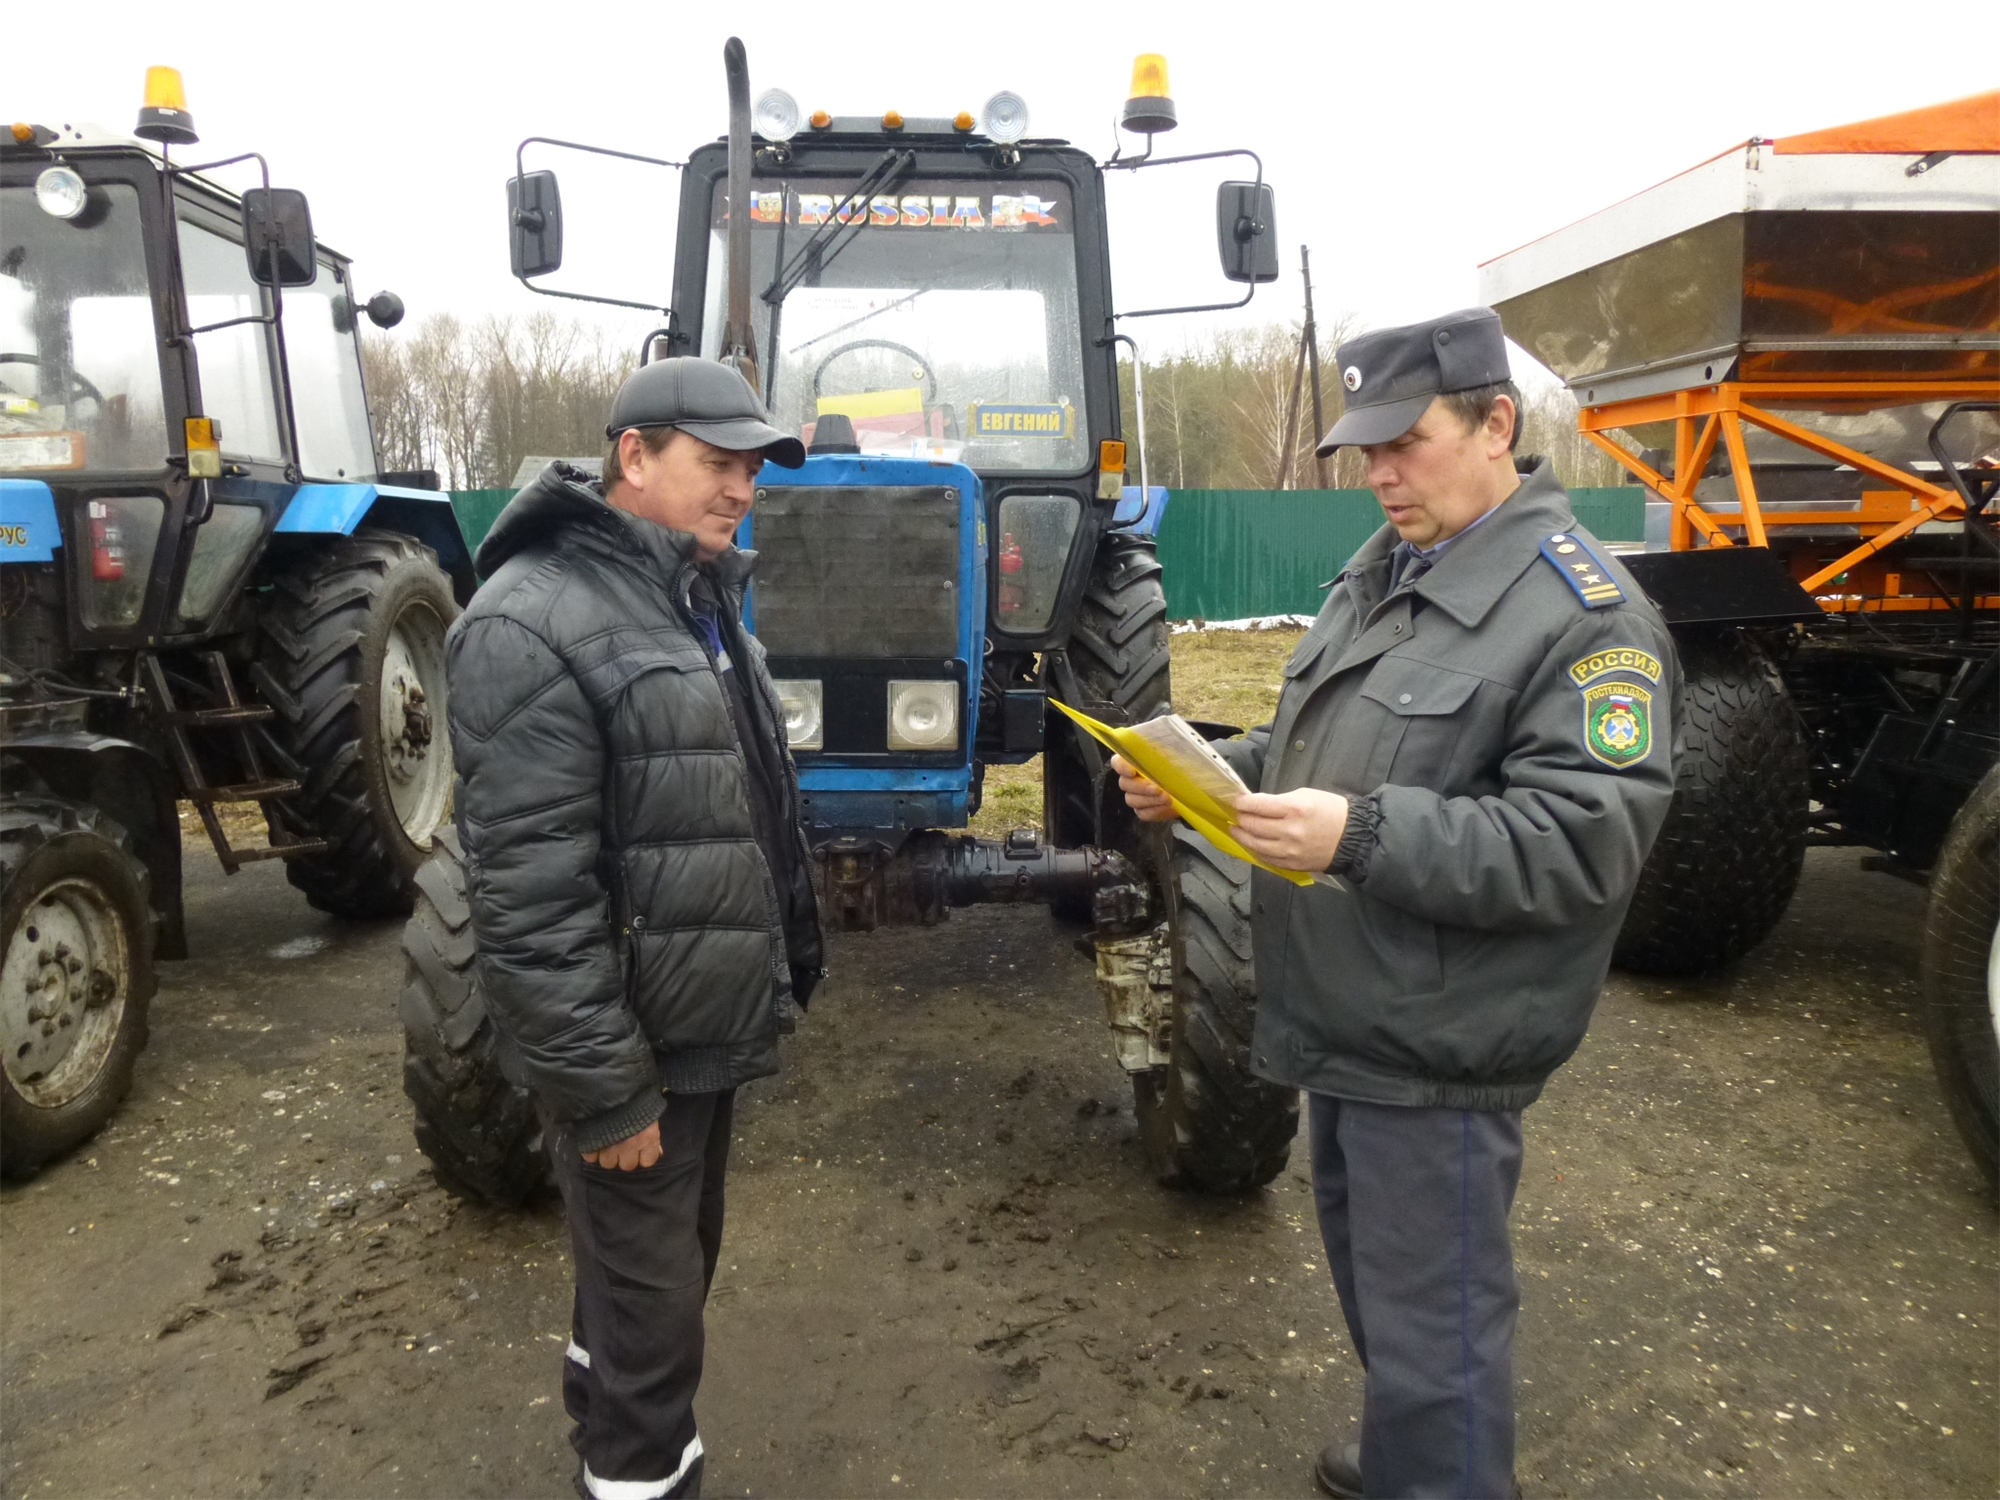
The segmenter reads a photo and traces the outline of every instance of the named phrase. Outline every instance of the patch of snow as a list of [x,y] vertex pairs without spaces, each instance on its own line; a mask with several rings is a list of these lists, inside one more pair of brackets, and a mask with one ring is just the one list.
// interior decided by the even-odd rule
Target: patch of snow
[[1286,629],[1305,629],[1313,623],[1314,616],[1302,614],[1280,614],[1221,621],[1195,619],[1170,623],[1170,631],[1175,634],[1209,631],[1264,631]]

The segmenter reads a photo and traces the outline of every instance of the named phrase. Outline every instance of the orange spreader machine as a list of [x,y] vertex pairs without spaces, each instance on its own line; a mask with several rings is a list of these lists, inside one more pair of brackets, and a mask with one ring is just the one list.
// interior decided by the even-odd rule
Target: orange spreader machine
[[1923,959],[1933,1047],[1953,1110],[1991,1175],[2000,1108],[2000,539],[2000,91],[1851,125],[1741,145],[1482,266],[1482,292],[1513,340],[1563,379],[1579,401],[1581,430],[1650,491],[1646,548],[1623,559],[1673,627],[1687,682],[1677,726],[1677,796],[1621,938],[1620,960],[1635,968],[1687,972],[1727,963],[1758,941],[1781,916],[1811,844],[1860,845],[1869,866],[1930,884]]

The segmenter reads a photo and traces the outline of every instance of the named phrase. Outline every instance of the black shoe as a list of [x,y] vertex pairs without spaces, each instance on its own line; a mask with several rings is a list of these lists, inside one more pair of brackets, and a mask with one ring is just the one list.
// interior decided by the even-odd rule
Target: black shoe
[[1322,1489],[1337,1500],[1363,1500],[1364,1493],[1359,1465],[1360,1444],[1346,1443],[1337,1438],[1325,1444],[1318,1453],[1314,1468],[1315,1477]]

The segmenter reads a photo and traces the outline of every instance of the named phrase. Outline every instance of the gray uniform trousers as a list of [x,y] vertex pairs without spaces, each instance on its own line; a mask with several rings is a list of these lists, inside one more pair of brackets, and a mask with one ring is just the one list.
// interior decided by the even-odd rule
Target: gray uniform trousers
[[724,1216],[724,1179],[732,1126],[734,1090],[713,1093],[669,1094],[659,1122],[663,1156],[653,1167],[623,1171],[590,1165],[559,1128],[546,1130],[571,1235],[575,1270],[574,1322],[562,1382],[567,1413],[577,1425],[570,1438],[582,1457],[584,1490],[612,1500],[656,1500],[699,1495],[705,1462],[693,1410],[704,1357],[703,1310],[719,1254]]
[[1348,1330],[1366,1375],[1359,1468],[1369,1497],[1436,1497],[1440,1500],[1502,1500],[1513,1492],[1514,1430],[1511,1353],[1519,1300],[1507,1223],[1522,1161],[1521,1113],[1371,1104],[1314,1093],[1308,1095],[1315,1195],[1324,1243]]

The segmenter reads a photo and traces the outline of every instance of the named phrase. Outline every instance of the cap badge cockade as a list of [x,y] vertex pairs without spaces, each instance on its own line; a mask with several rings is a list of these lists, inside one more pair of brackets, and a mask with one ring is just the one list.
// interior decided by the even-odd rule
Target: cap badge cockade
[[1363,378],[1362,374],[1358,367],[1350,365],[1343,373],[1342,380],[1346,389],[1350,391],[1358,391],[1362,384]]

